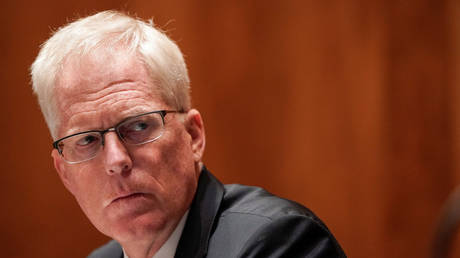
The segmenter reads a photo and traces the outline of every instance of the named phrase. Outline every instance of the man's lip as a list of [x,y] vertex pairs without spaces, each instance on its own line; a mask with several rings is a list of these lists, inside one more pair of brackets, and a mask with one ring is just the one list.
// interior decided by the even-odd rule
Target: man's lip
[[112,199],[111,203],[114,203],[118,201],[131,198],[138,197],[145,195],[144,193],[140,192],[131,192],[133,193],[121,194],[116,197]]

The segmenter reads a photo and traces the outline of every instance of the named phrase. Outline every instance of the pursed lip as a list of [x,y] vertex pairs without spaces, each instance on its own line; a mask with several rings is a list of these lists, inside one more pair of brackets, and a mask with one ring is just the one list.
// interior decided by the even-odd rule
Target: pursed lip
[[141,197],[145,195],[145,193],[141,192],[131,192],[127,193],[124,193],[116,195],[116,197],[110,199],[112,200],[108,203],[108,205],[124,200],[133,199],[131,198]]

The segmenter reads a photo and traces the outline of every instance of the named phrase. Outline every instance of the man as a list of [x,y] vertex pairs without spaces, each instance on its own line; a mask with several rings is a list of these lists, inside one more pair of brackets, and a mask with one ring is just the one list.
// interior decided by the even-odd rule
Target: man
[[200,113],[191,107],[189,93],[189,79],[181,52],[174,43],[150,24],[114,11],[105,11],[74,22],[58,30],[42,47],[31,69],[34,89],[54,141],[52,155],[55,167],[64,185],[75,197],[84,212],[97,229],[114,240],[93,252],[89,257],[341,257],[345,256],[339,245],[324,224],[309,210],[295,203],[273,196],[259,188],[232,185],[224,186],[208,172],[201,161],[205,145],[204,127]]

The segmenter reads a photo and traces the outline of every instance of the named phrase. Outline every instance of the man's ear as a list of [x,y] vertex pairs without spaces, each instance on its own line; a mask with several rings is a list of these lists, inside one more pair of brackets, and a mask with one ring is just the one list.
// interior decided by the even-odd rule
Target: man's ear
[[203,121],[200,114],[198,110],[194,109],[190,109],[186,115],[185,126],[188,133],[191,137],[191,146],[194,157],[195,162],[200,163],[204,152],[205,146],[205,133],[204,128]]
[[70,179],[67,172],[65,164],[64,165],[65,162],[60,155],[56,149],[53,149],[51,155],[53,159],[54,163],[54,166],[60,178],[67,190],[73,194],[72,185],[70,182]]

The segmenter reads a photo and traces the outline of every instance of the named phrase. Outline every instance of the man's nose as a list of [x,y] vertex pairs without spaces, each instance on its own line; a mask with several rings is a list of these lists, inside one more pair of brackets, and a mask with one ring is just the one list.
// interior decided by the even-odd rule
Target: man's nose
[[106,172],[110,175],[116,174],[120,174],[131,171],[132,166],[132,160],[128,151],[123,143],[116,133],[117,132],[109,132],[104,135],[105,139],[105,143],[103,147],[103,152]]

